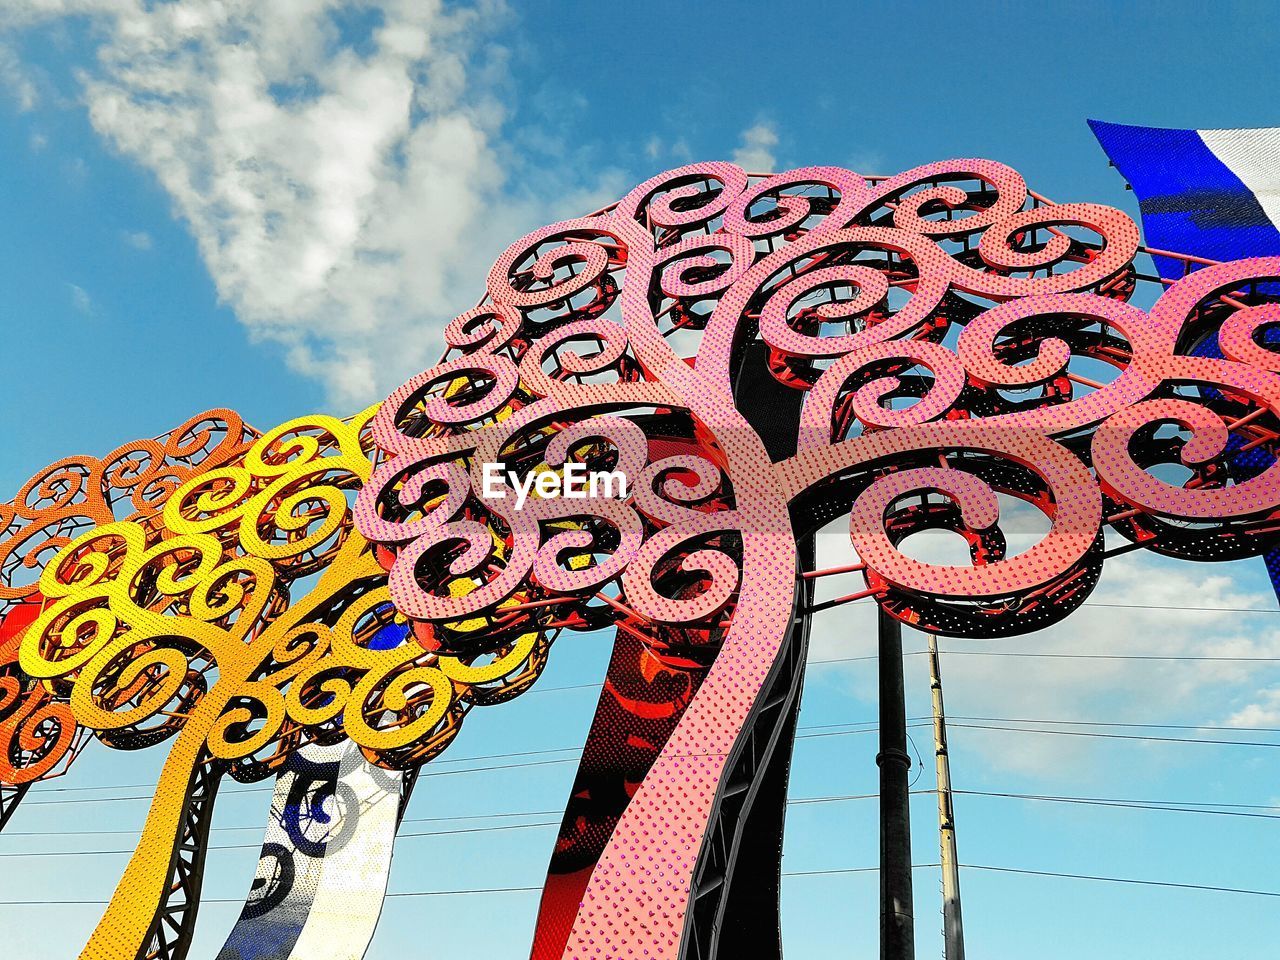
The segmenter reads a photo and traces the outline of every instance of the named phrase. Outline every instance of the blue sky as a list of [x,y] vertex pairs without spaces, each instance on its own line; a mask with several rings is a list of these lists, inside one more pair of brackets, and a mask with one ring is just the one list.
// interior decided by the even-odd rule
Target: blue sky
[[[1276,15],[1268,4],[786,4],[568,4],[328,8],[326,4],[213,5],[0,1],[0,274],[7,388],[0,397],[0,487],[11,492],[37,467],[68,452],[105,452],[124,440],[158,434],[202,408],[230,404],[260,427],[315,409],[347,414],[436,358],[441,324],[475,301],[491,259],[524,230],[596,207],[656,171],[698,158],[737,157],[755,167],[826,163],[887,174],[938,158],[980,155],[1015,165],[1034,188],[1055,198],[1136,206],[1090,136],[1085,117],[1189,127],[1280,126]],[[962,879],[971,956],[1270,957],[1280,930],[1274,899],[968,871]],[[1271,821],[958,797],[962,862],[1275,890],[1277,842]],[[1280,671],[1258,664],[1064,661],[957,656],[945,660],[949,708],[957,715],[1280,727]],[[979,791],[1268,804],[1280,802],[1275,749],[1100,740],[956,728],[952,736],[956,787]],[[986,649],[1280,657],[1275,617],[1093,607],[1061,627]],[[497,959],[526,953],[535,895],[391,900],[369,956],[374,960],[471,950]],[[402,840],[392,890],[537,884],[546,865],[551,828]],[[877,956],[875,874],[790,878],[783,893],[790,956]],[[1200,568],[1135,556],[1108,564],[1097,601],[1273,608],[1260,563]],[[470,718],[453,756],[579,745],[590,718],[593,692],[581,689],[528,697]],[[570,763],[423,780],[408,817],[557,809],[574,770]],[[874,866],[877,846],[873,803],[796,805],[787,825],[786,870]],[[128,847],[129,835],[17,837],[19,831],[136,829],[145,803],[25,807],[0,842],[0,852]],[[874,735],[803,739],[797,748],[793,797],[870,793],[875,788]],[[122,857],[20,859],[26,873],[0,868],[0,898],[96,899],[110,894]],[[96,907],[0,908],[0,931],[16,933],[22,958],[72,956],[96,919]],[[857,662],[811,669],[802,725],[874,719],[873,669]],[[63,787],[146,782],[160,758],[89,750]],[[814,659],[873,653],[872,621],[866,608],[819,621]],[[608,657],[600,638],[573,637],[557,647],[544,686],[597,681]],[[213,851],[206,887],[212,897],[240,896],[252,874],[253,848]],[[919,956],[939,954],[936,870],[916,874]],[[212,957],[234,918],[235,906],[208,905],[192,957]],[[262,824],[268,793],[221,799],[218,826]],[[937,861],[932,796],[918,796],[913,810],[918,863]],[[908,657],[909,717],[929,713],[922,657]],[[848,541],[833,534],[822,549],[836,563]],[[221,834],[220,842],[253,843],[250,830]],[[928,761],[928,729],[911,731]]]

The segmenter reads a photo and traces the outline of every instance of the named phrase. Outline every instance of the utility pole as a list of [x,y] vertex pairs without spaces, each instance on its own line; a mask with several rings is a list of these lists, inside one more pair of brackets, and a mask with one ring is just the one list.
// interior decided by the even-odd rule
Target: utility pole
[[878,615],[879,658],[879,726],[880,748],[876,759],[880,774],[881,906],[881,960],[914,960],[914,937],[908,776],[911,764],[907,743],[901,624],[880,609]]
[[938,808],[943,894],[944,954],[945,960],[964,960],[964,948],[955,824],[949,764],[944,704],[940,672],[939,654],[935,635],[931,633],[928,637],[928,648],[934,729]]

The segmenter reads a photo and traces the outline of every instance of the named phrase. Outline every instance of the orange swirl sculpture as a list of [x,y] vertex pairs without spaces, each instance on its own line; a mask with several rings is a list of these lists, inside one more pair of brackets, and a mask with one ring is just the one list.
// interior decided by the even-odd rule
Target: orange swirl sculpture
[[[1280,452],[1280,356],[1261,345],[1261,332],[1280,321],[1280,260],[1206,266],[1166,290],[1148,313],[1136,307],[1138,230],[1123,212],[1090,204],[1046,204],[1001,163],[958,159],[874,181],[836,167],[810,167],[762,178],[723,162],[684,166],[643,183],[609,209],[539,229],[509,247],[489,274],[485,298],[447,327],[445,359],[351,421],[308,416],[242,442],[232,455],[177,477],[129,518],[82,509],[93,529],[49,539],[50,560],[25,550],[22,563],[39,568],[40,610],[21,631],[18,686],[113,747],[173,739],[143,839],[83,958],[155,956],[184,815],[222,776],[261,777],[302,745],[350,739],[373,764],[410,770],[445,749],[469,706],[510,698],[534,684],[560,630],[615,630],[615,650],[554,852],[534,938],[534,958],[726,958],[777,939],[776,911],[759,905],[776,891],[781,799],[806,646],[805,542],[817,527],[845,514],[867,589],[891,616],[939,634],[992,637],[1032,631],[1069,615],[1098,582],[1107,525],[1136,545],[1192,560],[1234,559],[1276,546],[1280,467],[1241,468],[1242,448]],[[628,491],[584,499],[493,497],[484,473],[495,462],[518,479],[582,466],[625,474]],[[929,527],[958,531],[970,545],[971,564],[941,567],[905,555],[902,540]],[[1020,500],[1048,518],[1049,532],[1027,552],[1007,556],[997,496]],[[391,621],[408,622],[416,642],[381,651],[369,639]],[[1226,359],[1191,355],[1215,337]],[[5,686],[0,717],[22,697]],[[291,587],[319,574],[304,597]]]

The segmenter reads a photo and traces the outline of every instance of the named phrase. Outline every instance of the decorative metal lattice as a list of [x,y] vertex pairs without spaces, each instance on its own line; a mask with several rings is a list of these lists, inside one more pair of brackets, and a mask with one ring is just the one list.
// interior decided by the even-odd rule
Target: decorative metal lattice
[[[131,447],[167,467],[144,483],[142,466],[87,473],[96,500],[76,505],[50,480],[30,484],[3,516],[11,544],[43,537],[40,549],[0,545],[7,583],[18,565],[42,569],[38,582],[0,595],[26,605],[0,708],[0,734],[29,700],[52,714],[7,741],[13,767],[42,765],[76,726],[116,748],[173,740],[142,840],[83,957],[181,956],[163,928],[193,804],[211,805],[217,775],[256,779],[285,770],[298,751],[350,741],[372,765],[409,772],[445,749],[469,707],[506,700],[533,686],[560,631],[614,630],[614,653],[552,859],[534,941],[535,958],[744,956],[743,929],[763,951],[777,916],[749,886],[776,893],[781,813],[811,599],[804,573],[812,532],[846,514],[864,588],[893,617],[935,633],[992,637],[1032,631],[1064,618],[1088,596],[1103,567],[1107,526],[1138,547],[1192,560],[1235,559],[1276,546],[1280,467],[1239,454],[1280,445],[1280,358],[1263,340],[1280,318],[1280,259],[1206,266],[1168,288],[1147,312],[1130,303],[1140,282],[1138,229],[1122,212],[1091,204],[1048,204],[1003,164],[966,160],[930,164],[884,180],[825,166],[755,177],[728,163],[692,164],[650,179],[605,211],[539,229],[509,247],[489,274],[485,298],[447,327],[445,359],[352,420],[303,417],[258,437],[221,411],[226,453],[195,458],[180,441]],[[515,492],[540,476],[560,480],[577,469],[624,474],[629,488],[582,499]],[[903,552],[905,539],[928,528],[955,531],[969,544],[970,565],[929,564]],[[1000,497],[1043,514],[1049,531],[1027,551],[1011,556],[1001,528]],[[118,519],[106,490],[128,486],[138,513]],[[1201,356],[1212,338],[1223,358]]]

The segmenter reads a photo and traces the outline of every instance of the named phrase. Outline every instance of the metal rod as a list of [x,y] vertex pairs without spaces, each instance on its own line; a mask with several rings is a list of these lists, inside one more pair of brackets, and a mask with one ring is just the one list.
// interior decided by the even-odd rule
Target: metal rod
[[932,633],[927,636],[933,713],[940,845],[941,851],[940,861],[942,872],[944,952],[945,960],[964,960],[964,948],[957,848],[944,707],[939,658],[936,636]]
[[881,960],[914,960],[914,938],[908,776],[911,764],[907,743],[901,624],[880,609],[879,614],[879,718],[880,750],[876,760],[880,772],[881,908]]

